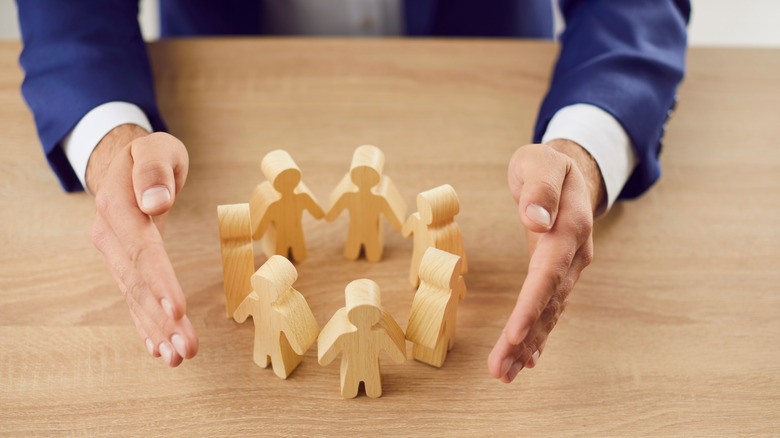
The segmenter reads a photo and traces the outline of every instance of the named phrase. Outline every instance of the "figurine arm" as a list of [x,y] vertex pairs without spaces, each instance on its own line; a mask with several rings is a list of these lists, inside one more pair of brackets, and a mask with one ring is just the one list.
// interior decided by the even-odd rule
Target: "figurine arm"
[[341,338],[347,332],[343,328],[345,323],[354,329],[348,321],[346,312],[346,308],[341,308],[336,313],[321,331],[318,338],[318,364],[325,366],[331,363],[338,355],[342,351]]
[[282,325],[281,329],[287,338],[291,347],[296,354],[303,355],[311,346],[317,338],[320,330],[315,318],[304,298],[299,292],[293,291],[294,295],[291,299],[286,309],[282,310],[275,309],[281,314]]
[[329,197],[329,205],[328,210],[325,214],[325,219],[328,221],[333,221],[338,217],[342,210],[347,207],[347,198],[350,193],[354,191],[354,185],[351,180],[349,172],[342,179],[338,184]]
[[273,187],[270,182],[266,181],[256,187],[251,196],[250,203],[250,212],[252,227],[252,236],[253,240],[260,240],[267,230],[271,222],[272,216],[272,205],[280,199],[278,192]]
[[410,237],[414,232],[415,227],[419,218],[419,213],[414,213],[404,222],[401,232],[403,237],[406,238]]
[[457,290],[459,294],[458,296],[460,300],[461,300],[465,299],[467,291],[467,290],[464,279],[461,275],[457,282]]
[[296,189],[297,195],[303,199],[303,208],[308,210],[312,216],[316,219],[322,219],[324,216],[324,212],[322,208],[312,193],[306,185],[302,181]]
[[406,361],[406,339],[402,330],[388,312],[384,311],[380,325],[384,332],[383,341],[383,348],[389,355],[394,362],[398,363],[402,363]]
[[406,206],[402,197],[388,176],[383,176],[377,187],[377,192],[383,200],[382,211],[393,229],[400,231],[403,225],[402,218],[405,217]]
[[240,304],[235,310],[233,314],[233,318],[236,322],[241,323],[245,322],[250,314],[251,308],[253,303],[257,301],[256,292],[251,292]]

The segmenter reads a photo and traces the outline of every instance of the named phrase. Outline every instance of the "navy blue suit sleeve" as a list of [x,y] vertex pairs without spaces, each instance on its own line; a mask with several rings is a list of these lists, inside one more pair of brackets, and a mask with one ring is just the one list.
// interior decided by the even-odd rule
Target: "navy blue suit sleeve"
[[634,198],[647,190],[660,176],[659,154],[665,122],[676,102],[676,91],[684,72],[686,47],[686,27],[690,13],[690,3],[686,0],[561,0],[561,9],[566,21],[566,29],[561,37],[561,50],[548,93],[542,104],[534,133],[534,142],[540,141],[552,116],[561,108],[578,103],[587,103],[601,108],[613,115],[623,126],[633,143],[639,163],[621,193],[619,198]]
[[66,191],[74,191],[82,188],[59,143],[87,112],[104,103],[112,101],[123,101],[135,104],[145,112],[155,130],[165,129],[156,104],[149,60],[137,20],[139,2],[131,0],[17,0],[18,12],[24,47],[20,57],[20,64],[25,72],[22,93],[34,116],[38,134],[48,161]]

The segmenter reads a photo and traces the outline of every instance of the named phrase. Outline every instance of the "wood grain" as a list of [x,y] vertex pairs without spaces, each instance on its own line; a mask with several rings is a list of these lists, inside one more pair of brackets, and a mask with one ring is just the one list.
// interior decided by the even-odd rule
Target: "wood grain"
[[301,178],[301,172],[289,153],[283,150],[274,150],[265,155],[260,165],[267,180],[256,186],[250,199],[252,230],[252,238],[256,240],[262,239],[262,246],[266,256],[279,255],[298,261],[303,261],[307,256],[307,252],[301,218],[305,209],[316,219],[322,219],[324,213],[318,202]]
[[422,256],[419,272],[421,283],[415,294],[406,331],[406,338],[413,343],[412,354],[414,359],[436,367],[441,367],[445,361],[447,352],[454,347],[458,302],[466,297],[467,289],[463,278],[460,274],[462,270],[463,258],[430,246]]
[[250,205],[246,203],[238,204],[221,205],[217,207],[217,215],[222,263],[223,282],[225,291],[226,313],[227,317],[232,317],[235,310],[252,291],[251,278],[255,271],[251,226]]
[[328,210],[325,216],[326,221],[335,221],[345,209],[349,217],[349,228],[344,251],[345,257],[350,260],[357,260],[362,252],[368,261],[377,262],[381,260],[384,244],[383,216],[396,231],[401,231],[406,206],[401,195],[389,176],[383,174],[385,156],[380,149],[372,145],[361,145],[354,151],[349,171],[339,182],[330,194]]
[[433,247],[461,257],[460,274],[466,274],[468,270],[461,229],[455,220],[455,216],[459,212],[460,206],[457,194],[450,184],[445,184],[420,193],[416,199],[418,211],[410,215],[403,225],[402,234],[406,239],[413,235],[413,249],[410,266],[409,279],[412,287],[417,287],[420,281],[419,272],[422,258],[428,248]]
[[382,393],[380,354],[384,351],[397,363],[404,363],[406,359],[406,345],[404,333],[398,324],[382,305],[380,290],[376,282],[369,279],[358,279],[349,283],[345,289],[345,298],[346,306],[339,309],[323,328],[318,339],[318,363],[326,367],[340,355],[340,377],[341,397],[352,398],[358,396],[360,384],[364,384],[365,395],[372,398],[380,397]]
[[[632,436],[739,436],[780,434],[780,319],[780,194],[780,50],[691,49],[688,76],[679,93],[680,103],[665,135],[662,178],[641,200],[619,203],[595,227],[595,259],[581,277],[536,369],[523,372],[508,386],[489,377],[485,360],[510,312],[528,267],[522,228],[506,184],[506,167],[513,150],[527,142],[557,49],[552,43],[497,41],[222,39],[154,43],[150,48],[161,109],[172,132],[188,146],[191,166],[188,181],[167,221],[166,245],[188,300],[188,313],[200,338],[199,356],[174,370],[149,357],[132,324],[125,303],[88,236],[95,207],[87,194],[63,194],[41,153],[33,122],[20,94],[19,43],[0,42],[0,177],[3,250],[0,254],[0,435],[267,435]],[[319,366],[313,348],[286,382],[252,363],[252,326],[225,319],[216,206],[246,201],[261,178],[259,164],[266,152],[282,147],[293,155],[313,193],[322,200],[341,179],[356,144],[379,144],[390,159],[393,180],[408,206],[419,192],[448,182],[457,188],[461,206],[458,218],[469,259],[468,298],[459,305],[456,343],[441,370],[411,360],[405,364],[383,363],[383,397],[342,400],[337,391],[338,368]],[[381,264],[342,258],[347,217],[328,223],[304,216],[309,258],[296,266],[300,277],[294,286],[304,295],[321,327],[344,302],[344,287],[355,278],[370,278],[378,283],[387,309],[405,330],[414,294],[407,281],[412,242],[388,232]],[[266,258],[256,249],[256,266]]]
[[285,380],[300,363],[305,353],[316,340],[320,330],[305,298],[292,285],[297,279],[297,272],[292,262],[280,255],[272,255],[251,277],[252,291],[237,308],[233,316],[236,322],[243,323],[251,314],[255,328],[253,358],[254,362],[262,368],[266,368],[270,363],[275,374]]

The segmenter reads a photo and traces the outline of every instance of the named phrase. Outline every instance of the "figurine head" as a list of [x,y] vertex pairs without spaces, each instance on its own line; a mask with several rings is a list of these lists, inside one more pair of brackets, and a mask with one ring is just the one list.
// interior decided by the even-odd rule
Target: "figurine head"
[[423,222],[428,225],[444,222],[452,220],[459,211],[459,200],[457,194],[452,186],[448,184],[444,184],[428,191],[421,192],[417,197],[417,208]]
[[460,275],[463,261],[461,257],[433,247],[429,247],[425,252],[421,260],[418,274],[422,282],[445,289],[453,289]]
[[297,165],[289,154],[283,150],[275,150],[268,153],[263,159],[261,165],[262,170],[266,178],[271,181],[275,189],[280,192],[288,192],[294,190],[301,181],[301,172]]
[[379,322],[382,315],[382,311],[380,290],[377,284],[371,280],[365,279],[359,279],[348,284],[345,290],[345,295],[347,314],[348,318],[352,324],[359,328],[370,328]]
[[350,175],[352,182],[361,188],[366,189],[370,188],[378,184],[381,178],[385,159],[383,152],[374,146],[369,145],[365,145],[357,148],[353,154],[350,170]]
[[289,290],[297,279],[297,272],[293,264],[287,259],[279,255],[274,255],[251,276],[251,283],[254,290],[261,294],[265,293],[269,295],[272,302],[278,300],[280,296]]

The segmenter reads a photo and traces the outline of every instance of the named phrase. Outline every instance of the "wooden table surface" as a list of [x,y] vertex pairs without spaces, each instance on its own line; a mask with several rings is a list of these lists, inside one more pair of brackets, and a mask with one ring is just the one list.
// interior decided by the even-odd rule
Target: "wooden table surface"
[[[151,44],[160,107],[172,131],[189,147],[191,172],[168,222],[167,247],[188,300],[189,315],[202,341],[197,357],[174,370],[149,357],[132,324],[123,299],[88,236],[95,208],[89,195],[63,193],[41,154],[32,119],[20,95],[19,43],[0,43],[0,171],[3,251],[0,255],[0,435],[317,435],[689,436],[780,435],[780,80],[780,50],[691,49],[689,71],[665,139],[662,179],[639,201],[619,203],[595,227],[596,260],[583,274],[537,368],[506,385],[489,376],[485,361],[507,318],[526,273],[528,259],[516,207],[506,188],[506,166],[513,149],[527,142],[557,49],[555,44],[505,41],[267,40],[202,40]],[[353,148],[366,143],[378,145],[386,154],[385,172],[395,180],[411,214],[417,192],[445,183],[453,184],[461,198],[460,222],[469,259],[468,296],[459,309],[456,345],[441,370],[412,361],[398,366],[383,355],[384,396],[379,399],[340,399],[338,365],[319,367],[313,347],[287,382],[252,363],[253,323],[238,324],[225,318],[216,212],[218,204],[247,202],[254,186],[263,180],[259,161],[271,148],[283,148],[293,154],[315,196],[322,202],[348,168]],[[296,288],[306,296],[321,327],[344,302],[344,286],[355,278],[371,278],[380,284],[385,305],[405,329],[413,294],[406,281],[412,241],[391,232],[381,264],[343,259],[347,219],[322,223],[304,216],[310,258],[299,264]],[[257,244],[256,264],[265,262]]]

